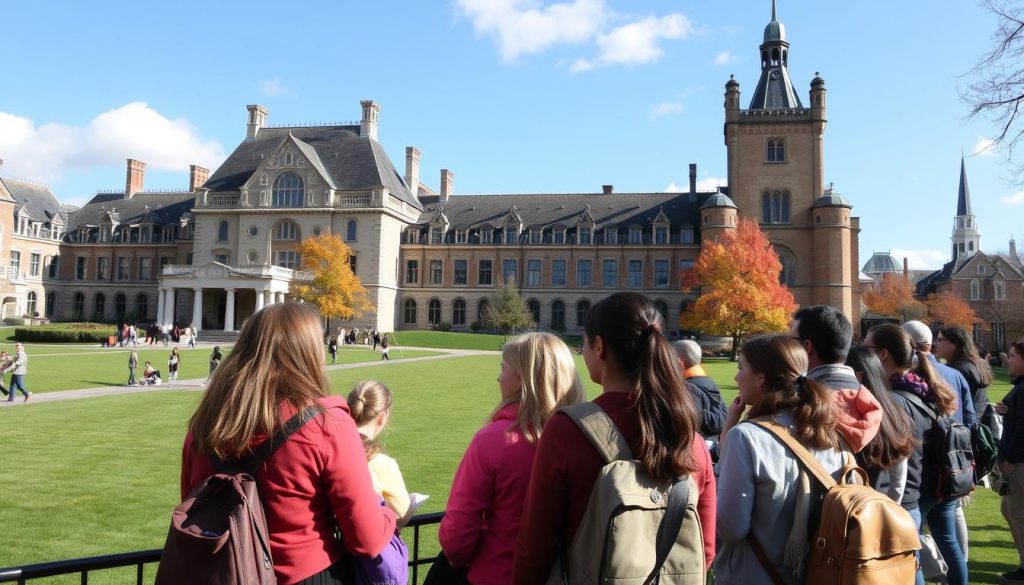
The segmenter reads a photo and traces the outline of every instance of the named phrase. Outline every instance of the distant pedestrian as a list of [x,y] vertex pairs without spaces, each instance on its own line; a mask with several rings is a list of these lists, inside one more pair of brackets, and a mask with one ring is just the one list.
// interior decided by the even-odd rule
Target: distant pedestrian
[[171,325],[166,323],[161,326],[161,330],[163,341],[164,348],[168,346],[171,339]]
[[138,338],[138,330],[135,324],[131,324],[129,327],[129,341],[134,348],[138,346],[137,336]]
[[194,323],[189,325],[188,331],[189,333],[189,338],[188,347],[195,348],[197,344],[197,339],[198,331]]
[[0,392],[2,392],[3,396],[9,396],[9,389],[3,384],[3,373],[12,360],[8,352],[4,351],[0,351]]
[[22,343],[16,343],[16,356],[13,362],[3,367],[3,372],[11,371],[12,375],[9,392],[8,402],[14,402],[15,390],[20,390],[24,396],[24,401],[28,401],[32,393],[26,390],[24,383],[24,377],[27,373],[27,365],[28,359]]
[[128,383],[129,386],[133,386],[137,385],[136,372],[138,365],[138,355],[137,351],[133,350],[130,354],[128,362],[129,371],[130,373]]
[[328,343],[328,351],[331,357],[331,363],[332,365],[336,363],[337,352],[338,350],[338,345],[337,338],[332,337]]
[[171,383],[177,380],[177,375],[180,359],[180,355],[176,347],[172,349],[172,350],[169,356],[168,363],[168,383]]
[[209,371],[208,380],[212,377],[215,371],[220,364],[223,358],[219,346],[214,346],[211,354],[209,360]]
[[386,360],[390,361],[389,354],[389,345],[385,336],[381,343],[382,361]]
[[378,330],[374,329],[372,333],[373,349],[375,351],[377,347],[381,342],[381,338],[380,334]]

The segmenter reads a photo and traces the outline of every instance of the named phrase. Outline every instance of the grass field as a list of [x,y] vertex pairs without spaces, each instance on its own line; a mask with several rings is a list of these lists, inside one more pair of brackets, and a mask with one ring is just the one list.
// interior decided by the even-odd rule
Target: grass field
[[[0,524],[6,536],[0,550],[0,567],[78,557],[161,547],[172,508],[178,501],[178,465],[186,421],[201,395],[168,389],[140,394],[41,404],[0,410],[0,445],[4,446],[0,470]],[[473,433],[482,425],[498,401],[497,378],[499,366],[498,356],[470,356],[423,363],[396,363],[385,366],[330,371],[333,392],[345,395],[356,381],[371,378],[383,381],[396,393],[391,425],[383,438],[388,452],[398,459],[410,490],[431,495],[421,512],[444,510],[453,473]],[[994,493],[980,489],[967,511],[971,532],[971,583],[998,583],[998,573],[1012,568],[1016,556]],[[728,401],[735,397],[734,363],[717,360],[706,365],[711,375],[718,380]],[[91,583],[126,582],[116,574],[90,578]],[[992,400],[999,400],[1009,388],[1003,381],[991,389]],[[435,550],[433,531],[427,531],[425,553]],[[590,397],[600,391],[582,372]]]

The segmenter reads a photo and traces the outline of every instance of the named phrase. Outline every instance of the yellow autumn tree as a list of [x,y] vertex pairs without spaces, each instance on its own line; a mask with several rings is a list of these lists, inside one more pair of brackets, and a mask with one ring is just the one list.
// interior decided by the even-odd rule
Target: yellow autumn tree
[[751,333],[785,331],[797,306],[793,296],[786,286],[780,283],[781,264],[777,254],[765,235],[754,221],[741,218],[736,230],[728,232],[718,241],[706,240],[693,268],[683,275],[684,289],[699,287],[702,293],[693,306],[681,316],[681,325],[688,329],[696,329],[709,334],[732,337],[734,356],[741,337]]
[[301,259],[301,269],[310,272],[311,278],[294,285],[298,296],[307,302],[315,303],[321,312],[328,320],[327,327],[330,331],[330,318],[350,319],[361,316],[365,312],[374,312],[375,308],[369,303],[366,290],[351,268],[351,251],[337,234],[324,234],[307,238],[300,243],[297,249]]

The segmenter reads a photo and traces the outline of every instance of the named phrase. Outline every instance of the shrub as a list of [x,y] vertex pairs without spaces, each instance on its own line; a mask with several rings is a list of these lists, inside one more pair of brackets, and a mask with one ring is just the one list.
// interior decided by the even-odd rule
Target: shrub
[[25,323],[25,319],[21,317],[8,317],[3,320],[4,325],[13,326],[23,326]]
[[477,332],[482,328],[482,324],[478,321],[475,321],[471,322],[470,327],[471,331],[475,333]]
[[452,328],[452,324],[448,322],[439,322],[433,329],[444,332],[450,332]]
[[101,343],[106,341],[109,336],[116,335],[115,328],[108,324],[81,322],[72,322],[68,323],[50,324],[27,328],[21,327],[15,328],[14,337],[17,341],[28,342],[73,343],[85,342],[92,343]]

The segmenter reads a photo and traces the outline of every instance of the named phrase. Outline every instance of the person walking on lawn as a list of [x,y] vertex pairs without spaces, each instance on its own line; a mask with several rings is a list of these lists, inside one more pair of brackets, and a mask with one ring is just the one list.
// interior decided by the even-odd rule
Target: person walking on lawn
[[8,402],[14,402],[15,390],[20,390],[24,396],[24,401],[28,401],[32,393],[27,390],[24,385],[24,377],[27,372],[27,365],[28,359],[23,344],[19,342],[15,345],[16,351],[16,356],[13,362],[5,366],[2,372],[12,371],[12,375],[9,392]]

